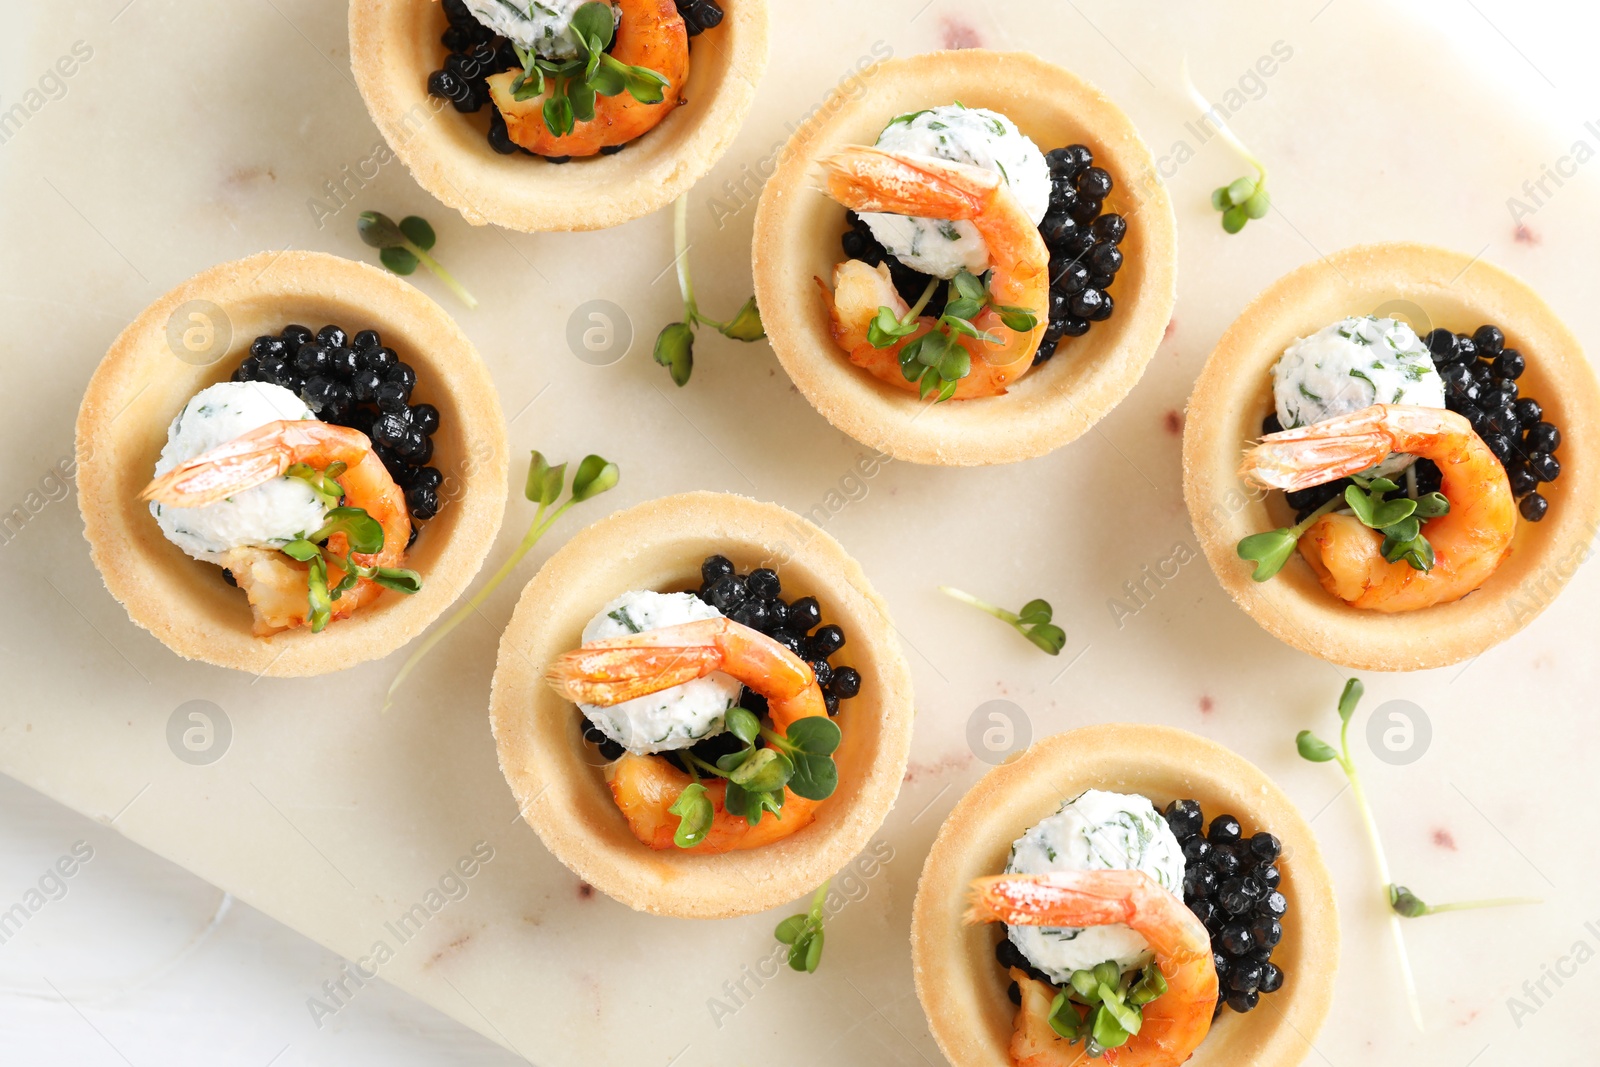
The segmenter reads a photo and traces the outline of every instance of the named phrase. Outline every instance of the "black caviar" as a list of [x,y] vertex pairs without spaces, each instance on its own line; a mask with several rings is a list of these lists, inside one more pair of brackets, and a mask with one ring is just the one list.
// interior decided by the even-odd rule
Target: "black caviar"
[[[1462,415],[1504,467],[1523,519],[1537,523],[1548,513],[1548,500],[1537,488],[1560,477],[1561,465],[1555,454],[1562,440],[1559,428],[1545,419],[1543,406],[1533,398],[1520,395],[1517,382],[1526,368],[1526,356],[1507,345],[1502,329],[1486,323],[1470,334],[1458,334],[1443,328],[1434,329],[1422,338],[1445,385],[1445,408]],[[1299,522],[1354,483],[1347,478],[1284,494]],[[1431,460],[1418,459],[1414,465],[1418,496],[1440,490],[1442,476]],[[1283,430],[1275,413],[1262,422],[1263,436]]]
[[1284,972],[1270,960],[1274,949],[1283,936],[1283,921],[1289,905],[1280,889],[1281,874],[1276,864],[1282,850],[1278,838],[1264,831],[1246,835],[1239,819],[1227,814],[1216,815],[1206,827],[1201,805],[1195,800],[1178,800],[1169,804],[1164,815],[1185,854],[1184,901],[1209,932],[1220,986],[1219,1012],[1223,1002],[1237,1013],[1255,1009],[1261,994],[1276,992],[1284,983]]
[[[447,52],[442,68],[431,72],[426,82],[429,95],[449,101],[459,113],[474,114],[488,107],[489,114],[486,135],[490,147],[498,154],[539,156],[512,141],[504,118],[491,99],[487,80],[491,75],[510,70],[520,70],[522,65],[511,42],[477,20],[463,0],[442,0],[442,7],[449,24],[440,39]],[[725,14],[716,0],[674,0],[690,39],[721,24]],[[537,157],[555,165],[570,162],[571,156]],[[601,155],[620,153],[625,143],[602,147]]]
[[440,426],[440,413],[432,403],[412,403],[417,374],[371,329],[350,335],[340,326],[327,325],[315,333],[303,325],[288,325],[277,335],[261,335],[252,342],[249,355],[231,377],[235,381],[254,381],[281,386],[298,395],[322,422],[358,429],[372,440],[375,452],[405,494],[411,519],[424,522],[439,511],[438,491],[443,479],[440,471],[429,464],[433,454],[433,436]]
[[[700,587],[693,591],[697,597],[734,621],[763,633],[808,663],[813,669],[829,715],[837,716],[842,701],[859,695],[863,677],[854,666],[834,666],[830,661],[847,643],[847,636],[838,624],[823,624],[821,607],[816,597],[806,596],[790,601],[783,600],[781,582],[776,570],[762,567],[741,575],[728,557],[713,554],[702,562]],[[744,745],[734,734],[724,732],[702,740],[687,750],[712,765],[721,756],[739,750]],[[622,756],[623,748],[585,719],[584,738],[597,745],[603,758],[613,760]],[[766,698],[746,687],[741,693],[739,705],[764,718],[768,712]]]
[[[1093,165],[1093,154],[1086,145],[1077,144],[1045,153],[1052,180],[1050,205],[1038,228],[1050,254],[1049,271],[1051,282],[1048,309],[1034,309],[1049,321],[1033,364],[1049,361],[1062,338],[1084,335],[1095,323],[1112,317],[1115,301],[1107,290],[1124,262],[1120,246],[1128,227],[1123,215],[1104,211],[1104,201],[1115,185],[1107,170]],[[932,278],[909,267],[887,252],[859,214],[847,212],[848,229],[840,240],[845,255],[874,266],[887,262],[896,291],[909,304],[915,304]]]
[[1513,494],[1519,499],[1519,511],[1525,520],[1538,522],[1547,514],[1548,501],[1537,487],[1560,477],[1560,464],[1555,454],[1561,443],[1561,431],[1544,417],[1543,407],[1537,400],[1521,395],[1517,383],[1526,368],[1526,357],[1514,347],[1509,347],[1503,330],[1486,323],[1469,335],[1436,328],[1423,339],[1444,382],[1447,408],[1464,416],[1506,469]]

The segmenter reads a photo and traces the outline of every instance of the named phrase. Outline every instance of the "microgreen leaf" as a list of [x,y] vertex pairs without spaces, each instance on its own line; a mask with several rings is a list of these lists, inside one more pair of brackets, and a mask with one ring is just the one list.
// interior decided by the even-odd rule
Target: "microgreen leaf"
[[1019,621],[1026,625],[1045,623],[1049,623],[1054,615],[1051,606],[1046,600],[1036,599],[1026,603],[1018,613]]
[[[988,292],[982,280],[965,269],[959,271],[952,280],[952,285],[959,297],[976,303],[980,308],[987,302]],[[947,304],[947,313],[949,308]]]
[[574,130],[574,119],[572,106],[564,91],[551,93],[542,106],[542,116],[549,131],[557,137],[566,136]]
[[406,239],[405,235],[391,218],[381,212],[367,211],[360,214],[357,221],[358,235],[362,241],[372,247],[380,249],[403,245]]
[[321,550],[319,546],[307,540],[297,539],[289,542],[280,548],[283,553],[300,562],[306,562],[321,555]]
[[[976,332],[968,321],[982,311],[985,305],[982,300],[963,297],[950,301],[945,308],[944,314],[948,319],[961,321],[968,331]],[[955,326],[955,321],[950,324]]]
[[1403,917],[1411,918],[1420,917],[1428,913],[1428,907],[1424,902],[1408,889],[1402,886],[1390,885],[1389,890],[1390,903],[1393,910]]
[[323,526],[306,539],[320,543],[339,533],[346,534],[351,551],[364,554],[380,552],[385,540],[382,525],[363,509],[356,507],[341,507],[332,509],[325,515]]
[[580,6],[573,14],[570,25],[576,36],[587,41],[591,38],[599,39],[590,42],[590,47],[602,50],[611,44],[615,26],[615,19],[612,8],[609,4],[595,0]]
[[587,79],[589,84],[598,95],[609,97],[618,95],[627,89],[625,72],[616,65],[606,63],[601,61]]
[[1302,730],[1297,734],[1296,741],[1297,749],[1301,757],[1312,762],[1327,762],[1338,757],[1337,751],[1329,744],[1316,736],[1309,730]]
[[724,807],[731,814],[744,817],[749,825],[757,825],[768,811],[780,818],[785,795],[782,789],[768,792],[750,791],[730,780],[727,786],[724,798]]
[[620,472],[616,464],[612,463],[597,455],[592,454],[585,457],[580,463],[573,477],[572,490],[572,503],[586,501],[611,489],[618,483]]
[[379,567],[372,576],[372,580],[378,585],[408,595],[418,593],[422,587],[422,580],[417,571],[407,569]]
[[679,822],[674,834],[674,844],[680,848],[690,848],[704,841],[712,825],[714,810],[705,786],[695,782],[685,787],[667,811],[671,814],[679,816]]
[[543,506],[549,506],[559,499],[565,480],[566,463],[552,467],[542,454],[536,450],[531,453],[531,460],[525,484],[525,495],[528,500]]
[[570,79],[566,84],[566,93],[574,122],[592,122],[596,112],[596,90],[586,82],[581,82],[576,79]]
[[752,342],[766,337],[760,312],[756,302],[756,298],[752,295],[729,322],[718,326],[719,332],[731,339],[744,342]]
[[1360,701],[1364,695],[1364,683],[1358,678],[1349,678],[1341,692],[1337,707],[1339,717],[1342,723],[1348,723],[1353,715]]
[[1417,498],[1417,509],[1414,514],[1421,519],[1429,519],[1438,517],[1448,514],[1450,507],[1449,501],[1442,493],[1433,492]]
[[311,560],[308,575],[308,597],[310,628],[313,633],[321,633],[331,618],[331,596],[328,589],[326,563],[320,554]]
[[436,243],[436,235],[430,223],[422,217],[413,215],[402,219],[399,224],[399,228],[406,238],[423,251],[430,251]]
[[760,723],[757,716],[745,708],[737,706],[729,709],[724,718],[725,729],[747,745],[752,744],[760,734]]
[[1168,984],[1156,965],[1152,963],[1144,968],[1139,978],[1128,993],[1128,1002],[1136,1006],[1141,1006],[1154,1000],[1168,991]]
[[749,792],[771,793],[779,790],[793,777],[794,765],[788,757],[773,748],[762,748],[757,750],[737,768],[729,773],[729,780]]
[[1039,648],[1051,655],[1059,655],[1063,649],[1066,642],[1066,634],[1062,628],[1049,624],[1040,624],[1026,630],[1025,635]]
[[1103,1049],[1118,1047],[1126,1043],[1130,1035],[1128,1031],[1114,1013],[1109,1004],[1103,1003],[1093,1016],[1091,1031],[1093,1042]]
[[672,379],[679,387],[686,385],[692,373],[694,332],[688,322],[674,322],[663,328],[655,342],[653,357],[656,363],[669,368]]
[[777,925],[774,934],[779,943],[791,946],[787,955],[789,965],[793,970],[814,973],[819,965],[824,943],[825,900],[831,883],[831,878],[819,887],[807,912],[788,917]]
[[800,718],[790,725],[784,738],[794,750],[816,756],[829,756],[836,751],[842,736],[841,731],[837,724],[829,718],[819,715]]
[[1058,992],[1050,1007],[1047,1021],[1054,1032],[1061,1037],[1071,1041],[1077,1041],[1083,1034],[1084,1021],[1077,1008],[1068,998],[1065,992]]
[[1255,582],[1264,582],[1275,576],[1290,558],[1297,544],[1297,539],[1289,528],[1248,535],[1238,543],[1236,550],[1240,558],[1257,564],[1251,576]]
[[889,306],[880,306],[876,314],[869,324],[868,331],[868,342],[875,348],[884,348],[892,346],[897,340],[914,332],[917,328],[916,321],[902,322]]
[[1009,329],[1018,333],[1030,331],[1036,328],[1038,319],[1035,312],[1031,309],[1015,306],[1007,306],[996,305],[995,309],[1004,325]]
[[419,264],[417,256],[404,247],[396,246],[382,249],[380,253],[380,260],[385,267],[395,274],[404,276],[413,274]]
[[638,102],[646,104],[658,104],[664,99],[664,90],[668,83],[664,77],[653,70],[639,66],[629,68],[624,76],[627,90]]

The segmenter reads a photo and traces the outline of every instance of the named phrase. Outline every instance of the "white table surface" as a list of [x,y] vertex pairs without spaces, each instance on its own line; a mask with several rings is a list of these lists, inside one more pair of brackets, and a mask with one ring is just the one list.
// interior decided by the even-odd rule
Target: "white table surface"
[[[1590,1064],[1600,1032],[1600,964],[1586,963],[1531,1016],[1514,1020],[1507,1001],[1581,941],[1600,949],[1591,821],[1599,577],[1588,567],[1534,626],[1464,669],[1368,678],[1368,707],[1409,698],[1431,718],[1432,748],[1412,765],[1388,765],[1360,752],[1398,876],[1431,899],[1527,892],[1546,902],[1518,912],[1436,917],[1408,925],[1429,1031],[1407,1024],[1364,841],[1336,771],[1296,760],[1293,732],[1328,725],[1341,674],[1277,644],[1234,608],[1198,560],[1120,629],[1105,601],[1191,535],[1181,499],[1175,417],[1212,342],[1250,295],[1294,264],[1357,241],[1414,237],[1477,252],[1533,281],[1593,351],[1600,343],[1594,287],[1600,163],[1578,173],[1515,234],[1505,201],[1582,138],[1600,145],[1592,5],[1475,0],[1413,1],[1411,23],[1371,0],[1302,0],[1276,5],[1067,0],[813,0],[774,6],[774,64],[739,142],[691,201],[699,212],[879,39],[906,55],[952,37],[1036,51],[1082,72],[1122,102],[1160,154],[1193,115],[1177,91],[1177,60],[1187,50],[1201,86],[1216,95],[1278,38],[1297,52],[1235,122],[1271,168],[1278,214],[1225,239],[1205,198],[1245,168],[1215,141],[1173,178],[1181,236],[1180,298],[1173,331],[1133,396],[1083,440],[1045,459],[998,470],[948,471],[893,465],[828,523],[891,600],[917,674],[919,717],[912,767],[883,835],[895,857],[831,926],[823,971],[809,979],[785,973],[721,1029],[705,1011],[723,979],[766,954],[777,913],[719,924],[670,923],[586,897],[523,826],[497,776],[483,711],[497,633],[483,621],[451,638],[389,719],[375,712],[396,661],[315,683],[260,683],[178,660],[128,621],[92,572],[73,498],[50,502],[0,554],[0,910],[21,899],[75,845],[94,854],[0,951],[0,1064],[518,1064],[609,1063],[938,1063],[911,986],[905,938],[917,869],[939,821],[983,769],[963,741],[972,709],[994,697],[1016,701],[1039,734],[1115,719],[1172,723],[1216,737],[1266,768],[1314,819],[1337,881],[1345,938],[1335,1010],[1307,1063]],[[377,137],[348,78],[343,5],[322,0],[65,0],[47,5],[0,0],[0,111],[13,105],[76,40],[94,55],[0,150],[0,299],[5,327],[0,503],[21,501],[71,448],[72,419],[86,378],[117,330],[160,292],[210,263],[286,243],[362,257],[350,208],[319,232],[304,204],[326,177],[368,156]],[[680,393],[648,359],[648,338],[675,313],[670,281],[651,282],[672,253],[665,214],[601,235],[507,236],[462,225],[391,164],[362,194],[359,207],[428,214],[441,231],[440,253],[484,302],[471,314],[420,277],[476,340],[500,383],[515,445],[569,458],[604,450],[624,469],[610,507],[694,487],[733,489],[806,510],[820,502],[862,450],[832,430],[791,390],[768,350],[703,340],[694,382]],[[306,1003],[355,954],[369,925],[418,893],[483,831],[498,852],[458,914],[467,936],[398,962],[319,1028]],[[942,580],[1006,602],[1049,596],[1070,636],[1063,659],[1050,662],[1002,628],[932,592]],[[717,229],[698,213],[695,257],[703,303],[730,308],[748,292],[748,208]],[[621,302],[639,334],[628,357],[612,368],[584,367],[562,341],[570,309],[595,296]],[[172,760],[162,737],[170,711],[188,699],[216,700],[234,719],[235,751],[208,770]],[[518,574],[525,577],[599,507],[569,518]],[[494,559],[514,545],[528,516],[514,500]],[[490,598],[487,620],[508,619],[520,579]],[[931,562],[937,543],[996,546]],[[290,821],[241,800],[252,786]]]

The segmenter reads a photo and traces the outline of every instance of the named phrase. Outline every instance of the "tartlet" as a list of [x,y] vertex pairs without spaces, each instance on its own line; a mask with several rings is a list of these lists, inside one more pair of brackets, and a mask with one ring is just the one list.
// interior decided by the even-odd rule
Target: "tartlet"
[[[1068,71],[1029,54],[971,49],[887,60],[865,71],[851,93],[836,91],[791,138],[762,194],[755,223],[753,276],[767,334],[780,361],[803,394],[824,417],[853,438],[905,461],[945,465],[977,465],[1011,462],[1043,454],[1080,436],[1131,391],[1163,337],[1175,301],[1176,227],[1169,197],[1156,176],[1151,154],[1126,115],[1097,89]],[[849,145],[871,145],[890,118],[954,100],[1003,113],[1041,147],[1084,142],[1117,182],[1104,207],[1130,218],[1117,285],[1117,313],[1084,336],[1070,339],[1048,364],[1036,367],[1006,395],[933,405],[878,381],[852,363],[831,338],[828,313],[815,280],[832,278],[846,210],[817,190],[820,160]]]
[[448,24],[441,5],[431,0],[353,0],[348,16],[353,75],[371,116],[387,142],[422,187],[473,225],[493,224],[524,232],[596,230],[629,222],[669,204],[704,176],[730,146],[750,107],[768,61],[768,12],[765,0],[723,0],[723,24],[697,38],[682,104],[646,135],[620,153],[555,165],[521,155],[499,155],[486,144],[482,131],[427,91],[427,78],[440,62],[440,36]]
[[[147,307],[116,339],[89,382],[76,424],[79,502],[93,559],[112,595],[124,605],[132,619],[181,656],[260,675],[299,676],[323,674],[387,655],[426,628],[472,580],[493,543],[503,516],[508,459],[504,422],[494,385],[471,343],[444,311],[405,281],[377,268],[318,252],[265,252],[204,270]],[[403,348],[419,373],[418,395],[442,412],[434,462],[452,478],[448,504],[429,523],[408,557],[426,583],[412,596],[389,595],[318,634],[303,627],[263,638],[252,634],[251,611],[243,592],[224,583],[215,567],[190,558],[165,538],[140,495],[160,455],[171,420],[197,391],[230,377],[255,337],[297,320],[356,322],[380,330]],[[188,329],[206,330],[202,347],[184,347],[180,336]]]
[[[1349,248],[1290,272],[1261,293],[1228,329],[1207,361],[1188,404],[1183,449],[1185,496],[1193,525],[1212,568],[1231,597],[1267,631],[1300,651],[1355,669],[1401,671],[1441,667],[1473,657],[1520,630],[1548,605],[1576,569],[1600,523],[1600,466],[1592,462],[1600,426],[1600,386],[1574,335],[1529,286],[1497,267],[1460,253],[1417,244],[1390,243]],[[1482,322],[1498,324],[1530,357],[1521,382],[1564,432],[1562,478],[1543,487],[1550,500],[1549,516],[1537,524],[1519,520],[1510,553],[1483,585],[1457,601],[1394,614],[1354,608],[1328,594],[1298,552],[1273,580],[1257,584],[1235,548],[1243,536],[1293,521],[1280,496],[1250,489],[1237,476],[1241,455],[1272,409],[1270,367],[1292,341],[1344,316],[1376,313],[1410,319],[1420,335],[1435,327],[1469,331]]]
[[[584,530],[552,557],[526,587],[501,641],[491,697],[491,721],[502,770],[526,820],[553,853],[583,880],[633,909],[677,917],[718,918],[754,913],[804,896],[866,846],[894,802],[908,757],[913,709],[911,679],[886,607],[860,569],[831,536],[780,506],[725,493],[692,492],[633,506]],[[545,671],[560,654],[578,646],[585,622],[616,594],[625,589],[681,590],[698,585],[700,561],[711,553],[723,553],[742,568],[767,565],[780,569],[787,589],[825,599],[830,617],[849,631],[851,656],[866,682],[840,718],[844,740],[835,755],[840,786],[819,809],[814,823],[781,840],[752,850],[710,855],[651,850],[632,835],[583,736],[581,715],[545,683]]]
[[1042,740],[1011,761],[988,772],[958,803],[942,826],[924,864],[914,904],[911,937],[915,984],[931,1031],[944,1054],[955,1067],[976,1067],[1007,1063],[1016,1009],[1006,995],[1008,980],[994,959],[999,925],[963,925],[971,880],[1004,871],[1012,842],[1065,801],[1090,788],[1144,795],[1159,808],[1176,799],[1196,799],[1206,810],[1233,812],[1246,826],[1268,830],[1282,841],[1280,892],[1288,899],[1291,918],[1272,958],[1282,960],[1289,979],[1271,998],[1272,1009],[1237,1015],[1225,1009],[1189,1063],[1195,1066],[1245,1064],[1255,1067],[1289,1067],[1302,1061],[1329,1010],[1339,955],[1339,927],[1330,877],[1311,829],[1288,798],[1260,770],[1230,750],[1188,732],[1168,727],[1117,724],[1086,727]]

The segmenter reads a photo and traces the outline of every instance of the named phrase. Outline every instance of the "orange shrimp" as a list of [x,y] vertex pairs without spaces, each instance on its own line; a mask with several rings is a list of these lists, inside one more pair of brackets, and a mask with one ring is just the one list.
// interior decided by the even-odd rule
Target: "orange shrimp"
[[[907,380],[900,369],[899,354],[906,344],[930,331],[937,318],[923,315],[915,332],[885,348],[874,348],[868,340],[868,327],[881,305],[890,307],[897,316],[904,316],[909,307],[894,288],[888,269],[882,263],[875,268],[859,260],[848,260],[835,267],[834,289],[831,295],[821,279],[816,279],[830,316],[832,338],[849,354],[851,362],[865,369],[883,382],[915,392],[919,384]],[[1007,385],[1028,371],[1029,365],[989,363],[982,356],[983,341],[960,335],[957,340],[971,356],[970,373],[959,381],[952,399],[1004,395]]]
[[[347,467],[336,479],[343,491],[346,504],[363,509],[383,527],[383,545],[377,553],[349,553],[355,563],[368,567],[395,567],[403,560],[412,527],[404,496],[371,446],[370,440],[357,430],[312,420],[272,421],[175,466],[144,489],[140,498],[175,507],[203,507],[281,476],[299,462],[321,471],[340,461]],[[307,567],[275,551],[247,546],[225,553],[221,562],[245,592],[255,614],[255,634],[264,636],[308,622]],[[345,618],[380,595],[384,588],[364,577],[332,603],[331,618]],[[348,553],[348,538],[337,532],[328,540],[329,551],[342,557]],[[330,561],[328,569],[329,585],[337,584],[345,572]]]
[[[573,702],[610,706],[720,671],[728,674],[766,698],[773,729],[782,734],[799,718],[827,714],[824,698],[810,666],[769,637],[726,618],[712,618],[594,642],[559,657],[547,672],[548,683],[559,693]],[[667,810],[693,779],[662,758],[626,753],[607,768],[607,778],[615,799],[637,839],[656,850],[671,849],[679,818]],[[725,783],[721,778],[703,782],[715,809],[711,830],[703,841],[686,851],[711,854],[758,847],[792,834],[813,821],[817,803],[786,789],[780,817],[764,817],[755,826],[724,808]]]
[[666,79],[661,102],[645,105],[625,90],[613,96],[596,96],[594,119],[576,123],[571,133],[556,137],[544,122],[543,105],[552,88],[537,96],[517,101],[511,86],[521,72],[517,70],[501,72],[487,78],[494,104],[504,116],[510,140],[535,154],[552,157],[591,157],[608,147],[624,144],[652,130],[682,102],[681,94],[689,73],[689,46],[686,26],[673,0],[609,0],[622,13],[610,55],[620,63],[650,69]]
[[[989,283],[993,304],[1027,308],[1035,313],[1035,327],[1017,332],[1005,326],[993,306],[985,308],[972,323],[999,341],[975,341],[966,347],[991,366],[1016,368],[1012,380],[1026,373],[1047,327],[1049,290],[1048,252],[1035,224],[1006,185],[1003,176],[989,169],[863,146],[851,146],[822,161],[827,194],[845,207],[861,212],[879,212],[972,222],[987,245],[992,273]],[[864,342],[875,305],[868,309],[850,293],[845,306],[831,309],[836,326],[847,331],[841,345],[858,337]],[[916,389],[899,374],[897,348],[881,349],[903,387]],[[855,346],[849,347],[853,359],[860,363]]]
[[[1072,928],[1123,923],[1146,938],[1168,990],[1142,1008],[1141,1028],[1122,1047],[1106,1050],[1104,1059],[1115,1067],[1174,1067],[1185,1062],[1208,1034],[1219,990],[1208,931],[1185,904],[1144,872],[1133,870],[1092,870],[977,878],[971,883],[972,897],[964,921],[970,924],[995,921],[1013,925],[1045,925]],[[1070,1067],[1081,1062],[1085,1053],[1054,1033],[1047,1021],[1055,992],[1015,968],[1010,972],[1022,990],[1022,1003],[1016,1017],[1010,1051],[1018,1067]]]
[[1240,476],[1256,485],[1293,491],[1360,472],[1394,451],[1430,458],[1438,465],[1450,511],[1422,525],[1436,558],[1430,571],[1418,571],[1405,562],[1388,563],[1380,549],[1384,537],[1349,514],[1327,514],[1301,536],[1298,548],[1326,590],[1355,607],[1383,612],[1408,611],[1457,600],[1482,585],[1510,553],[1517,509],[1504,468],[1462,415],[1438,408],[1402,405],[1374,405],[1359,411],[1268,436],[1246,454]]

